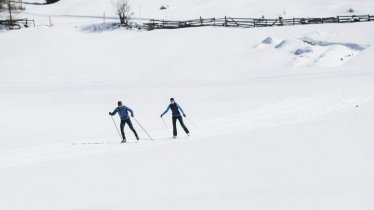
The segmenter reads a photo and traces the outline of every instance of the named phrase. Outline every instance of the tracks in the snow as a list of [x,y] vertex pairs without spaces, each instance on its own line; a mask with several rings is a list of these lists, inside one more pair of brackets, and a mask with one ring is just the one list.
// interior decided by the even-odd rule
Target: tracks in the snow
[[[334,97],[330,95],[320,96],[291,97],[273,104],[271,104],[250,112],[216,118],[199,125],[204,128],[204,132],[199,134],[196,129],[196,136],[190,138],[188,141],[242,132],[269,127],[273,127],[306,121],[320,117],[324,115],[350,107],[354,107],[355,105],[373,99],[364,95],[360,96],[358,95],[350,97]],[[0,169],[19,167],[60,160],[81,158],[87,156],[121,152],[128,154],[145,150],[154,149],[160,146],[171,145],[172,142],[187,142],[184,137],[174,140],[160,136],[153,141],[149,139],[143,139],[138,142],[134,141],[130,141],[125,144],[120,144],[118,140],[103,141],[91,140],[42,145],[5,151],[0,152]]]
[[121,152],[128,153],[136,152],[155,148],[155,147],[173,142],[181,142],[181,140],[186,140],[183,137],[174,141],[170,138],[165,138],[161,137],[155,139],[155,141],[148,139],[143,139],[138,142],[134,141],[130,141],[122,145],[119,141],[103,141],[91,140],[51,144],[42,145],[10,150],[0,152],[0,169],[14,168],[62,160],[81,158],[87,156]]

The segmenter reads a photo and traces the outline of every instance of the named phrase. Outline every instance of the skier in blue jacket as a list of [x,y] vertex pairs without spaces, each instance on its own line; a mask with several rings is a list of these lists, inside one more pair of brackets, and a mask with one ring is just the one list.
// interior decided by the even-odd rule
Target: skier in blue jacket
[[135,117],[134,116],[133,110],[125,106],[123,106],[121,101],[118,101],[118,106],[113,112],[109,112],[109,115],[114,116],[118,111],[121,121],[120,125],[122,137],[123,138],[122,143],[125,143],[126,141],[125,133],[124,132],[124,128],[126,124],[126,122],[129,126],[129,127],[135,135],[136,139],[139,140],[137,133],[133,127],[132,123],[128,114],[129,111],[131,113],[131,117]]
[[170,104],[164,112],[164,113],[161,114],[161,119],[170,109],[172,112],[173,132],[173,138],[175,138],[177,137],[177,133],[176,122],[178,120],[183,128],[187,135],[189,135],[189,131],[185,125],[182,118],[180,110],[185,118],[186,116],[182,108],[175,102],[174,98],[171,98],[170,100]]

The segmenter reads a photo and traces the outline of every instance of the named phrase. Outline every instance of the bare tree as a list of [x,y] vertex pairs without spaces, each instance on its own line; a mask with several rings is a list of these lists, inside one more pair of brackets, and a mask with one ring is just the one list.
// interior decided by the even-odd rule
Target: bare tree
[[12,0],[0,0],[0,19],[8,19],[9,21],[8,25],[12,25],[13,21],[12,20],[12,13],[15,8],[14,9],[14,4]]
[[128,26],[129,21],[131,14],[131,8],[128,0],[113,0],[112,3],[116,13],[119,17],[121,25],[126,26]]
[[12,5],[10,0],[8,0],[7,3],[8,10],[9,14],[9,19],[11,27],[13,25],[12,10]]
[[3,13],[5,15],[7,12],[10,20],[12,19],[12,14],[14,10],[21,9],[21,8],[22,7],[18,8],[16,3],[19,3],[12,0],[0,0],[0,14]]

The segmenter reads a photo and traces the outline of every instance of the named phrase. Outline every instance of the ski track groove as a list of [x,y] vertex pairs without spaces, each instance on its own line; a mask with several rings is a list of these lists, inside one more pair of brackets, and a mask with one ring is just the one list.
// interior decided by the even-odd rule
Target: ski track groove
[[140,140],[140,142],[134,142],[134,141],[123,144],[119,142],[110,141],[106,142],[69,142],[54,144],[50,144],[17,149],[0,152],[0,169],[15,168],[23,166],[32,165],[48,162],[68,159],[72,159],[81,157],[111,153],[126,152],[126,154],[153,149],[164,144],[170,143],[170,141],[181,142],[185,138],[180,138],[176,140],[162,138],[157,138],[156,141],[148,140]]
[[[187,141],[194,140],[199,140],[224,134],[228,132],[238,132],[278,126],[311,120],[332,112],[351,107],[355,104],[363,103],[373,99],[373,97],[360,95],[351,97],[323,97],[318,99],[313,96],[296,98],[292,98],[278,102],[250,112],[221,117],[203,123],[198,126],[190,125],[199,131],[200,135],[189,137]],[[126,144],[121,144],[114,141],[99,141],[95,140],[82,142],[69,142],[36,146],[5,151],[0,152],[0,169],[14,168],[42,163],[67,159],[72,159],[87,156],[98,155],[123,152],[127,154],[154,149],[161,146],[172,143],[185,142],[183,137],[176,140],[173,140],[165,137],[158,137],[153,141],[149,139],[140,140],[140,142],[130,142]],[[165,132],[157,132],[158,136],[162,135]]]

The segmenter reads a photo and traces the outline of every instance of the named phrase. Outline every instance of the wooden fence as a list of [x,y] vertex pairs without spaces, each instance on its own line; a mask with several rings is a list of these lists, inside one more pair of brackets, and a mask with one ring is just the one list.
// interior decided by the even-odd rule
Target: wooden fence
[[10,28],[11,29],[19,29],[24,27],[28,27],[32,26],[35,27],[35,21],[30,19],[13,19],[11,20],[0,20],[0,25],[2,25]]
[[252,18],[234,18],[230,17],[218,18],[209,18],[205,19],[200,17],[199,19],[190,20],[184,21],[173,21],[152,19],[148,22],[143,24],[143,28],[148,30],[159,29],[172,29],[192,27],[214,26],[227,27],[241,27],[246,28],[261,27],[282,26],[295,25],[314,24],[337,23],[367,22],[374,21],[374,16],[368,15],[353,15],[351,16],[342,16],[319,18],[300,18],[284,19],[280,16],[278,19]]

